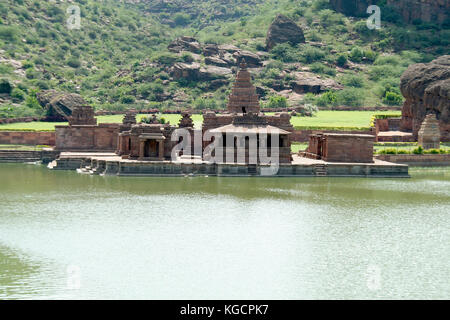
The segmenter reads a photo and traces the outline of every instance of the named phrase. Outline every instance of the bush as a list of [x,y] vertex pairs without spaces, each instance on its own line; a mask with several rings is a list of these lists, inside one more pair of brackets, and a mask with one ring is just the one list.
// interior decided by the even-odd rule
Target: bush
[[341,67],[344,67],[347,63],[347,56],[344,54],[342,54],[338,56],[336,60],[336,64]]
[[20,89],[18,88],[14,88],[11,93],[11,96],[14,102],[21,102],[23,101],[25,97],[25,93]]
[[402,105],[403,103],[403,98],[400,94],[393,92],[387,91],[384,98],[383,99],[383,103],[387,104],[388,105]]
[[271,96],[265,105],[266,108],[287,108],[288,106],[287,100],[285,97],[279,96]]
[[0,94],[10,94],[12,90],[12,86],[9,81],[10,80],[4,79],[0,79]]
[[336,92],[337,102],[340,105],[348,106],[357,107],[363,106],[365,101],[365,96],[364,92],[359,89],[355,88],[347,88]]
[[7,26],[0,25],[0,39],[6,40],[7,41],[14,42],[18,39],[19,31],[17,27]]
[[419,147],[414,149],[413,152],[415,154],[423,154],[424,152],[423,148],[420,146]]
[[354,75],[344,75],[342,79],[342,83],[347,86],[358,88],[360,88],[364,87],[364,83],[365,83],[364,79],[362,76]]
[[67,65],[73,68],[79,68],[81,65],[81,63],[79,59],[72,57],[73,58],[69,58],[67,62]]
[[325,58],[325,54],[323,50],[307,45],[303,45],[301,54],[303,62],[308,63],[313,63],[313,62],[321,60]]
[[177,13],[174,17],[174,21],[177,26],[183,26],[188,25],[191,19],[190,15],[182,13]]
[[135,102],[135,98],[133,96],[129,95],[124,95],[120,97],[120,102],[124,104],[130,104]]
[[289,43],[282,43],[284,44],[279,44],[272,48],[271,53],[274,59],[279,60],[285,62],[294,62],[298,61],[300,57],[298,52],[296,48],[292,47]]
[[328,91],[326,92],[315,99],[316,104],[319,106],[324,107],[332,105],[336,105],[336,104],[338,100],[336,93],[333,91]]
[[364,56],[364,54],[363,50],[357,47],[354,47],[351,51],[349,57],[350,60],[354,62],[361,62]]
[[336,74],[336,70],[327,66],[322,63],[317,62],[310,65],[311,72],[312,71],[316,73],[325,74],[333,76],[337,75]]

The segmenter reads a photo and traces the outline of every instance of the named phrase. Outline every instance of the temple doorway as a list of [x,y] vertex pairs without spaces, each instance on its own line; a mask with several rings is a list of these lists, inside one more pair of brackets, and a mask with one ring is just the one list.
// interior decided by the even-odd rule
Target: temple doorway
[[155,140],[147,140],[145,141],[144,150],[144,157],[147,158],[158,158],[159,156],[159,142],[158,142]]

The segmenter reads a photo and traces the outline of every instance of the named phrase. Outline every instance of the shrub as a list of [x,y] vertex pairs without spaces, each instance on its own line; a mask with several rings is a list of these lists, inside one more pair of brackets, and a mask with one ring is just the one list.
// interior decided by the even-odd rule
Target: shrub
[[183,26],[188,25],[191,19],[190,15],[182,13],[177,13],[174,17],[174,21],[177,26]]
[[336,74],[336,70],[327,66],[322,63],[317,62],[310,65],[311,72],[312,71],[316,73],[326,74],[328,75],[335,76]]
[[383,103],[387,104],[388,105],[402,105],[403,101],[403,97],[399,94],[394,92],[387,91],[384,98],[383,99]]
[[17,27],[8,26],[0,25],[0,39],[3,39],[11,42],[15,42],[18,39],[19,31]]
[[271,96],[265,105],[266,108],[287,108],[288,106],[287,100],[285,97],[279,96]]
[[342,54],[338,56],[336,60],[336,64],[341,67],[344,67],[347,63],[347,56],[344,54]]
[[424,152],[423,148],[420,146],[419,147],[414,149],[413,152],[415,154],[423,154]]
[[342,77],[342,83],[347,86],[358,88],[360,88],[364,87],[364,83],[365,83],[364,79],[362,76],[354,75],[346,75]]
[[82,65],[81,64],[80,60],[74,57],[72,57],[68,59],[67,64],[69,66],[73,68],[78,68]]
[[351,51],[349,57],[350,60],[354,62],[361,62],[363,57],[364,57],[364,53],[363,50],[357,47],[354,47]]
[[282,43],[284,44],[279,44],[272,48],[271,53],[274,59],[276,59],[285,62],[295,62],[299,60],[299,55],[296,49],[297,48],[292,47],[289,43]]
[[364,106],[365,98],[364,92],[359,89],[355,88],[347,88],[336,92],[337,102],[340,105],[356,107]]
[[337,102],[337,96],[335,92],[333,91],[327,91],[315,99],[315,101],[318,106],[325,107],[331,105],[335,105]]
[[25,93],[20,89],[18,88],[14,88],[11,93],[11,96],[14,102],[19,102],[23,101],[25,97]]
[[307,45],[303,45],[302,48],[301,54],[303,62],[308,63],[313,63],[313,62],[321,60],[325,58],[325,54],[323,50]]
[[120,102],[124,104],[130,104],[135,102],[135,98],[133,96],[129,95],[124,95],[120,97]]
[[10,80],[4,79],[0,79],[0,94],[3,93],[10,94],[12,90],[12,86],[9,81]]

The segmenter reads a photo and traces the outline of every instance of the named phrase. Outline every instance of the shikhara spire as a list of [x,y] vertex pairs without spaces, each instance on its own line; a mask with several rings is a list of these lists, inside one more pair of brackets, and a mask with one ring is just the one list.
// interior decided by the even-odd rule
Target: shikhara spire
[[259,113],[260,111],[259,97],[256,93],[256,89],[251,82],[251,74],[247,69],[247,65],[244,59],[240,64],[240,69],[237,74],[235,82],[233,85],[232,92],[229,97],[229,100],[227,108],[230,113]]

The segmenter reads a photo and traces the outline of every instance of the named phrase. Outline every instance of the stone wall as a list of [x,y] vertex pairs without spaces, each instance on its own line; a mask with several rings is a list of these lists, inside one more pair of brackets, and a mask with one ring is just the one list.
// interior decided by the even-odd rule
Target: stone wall
[[378,155],[374,158],[381,160],[394,163],[402,164],[406,164],[412,166],[450,166],[450,154],[426,154],[420,155],[410,154],[412,155],[406,154],[401,154],[397,155]]
[[116,151],[120,124],[98,124],[100,125],[76,126],[56,126],[56,149],[62,151],[105,151],[112,152]]
[[368,135],[326,134],[324,136],[322,160],[332,162],[365,163],[369,163],[373,162],[373,148],[374,140],[372,136]]
[[374,135],[374,141],[375,139],[375,135],[374,131],[370,130],[364,131],[347,131],[327,130],[296,130],[292,133],[291,137],[291,141],[300,142],[308,142],[309,140],[309,136],[312,134],[330,133],[343,134],[367,134]]
[[21,131],[0,131],[0,144],[9,144],[32,145],[42,145],[55,146],[55,132],[43,132]]

